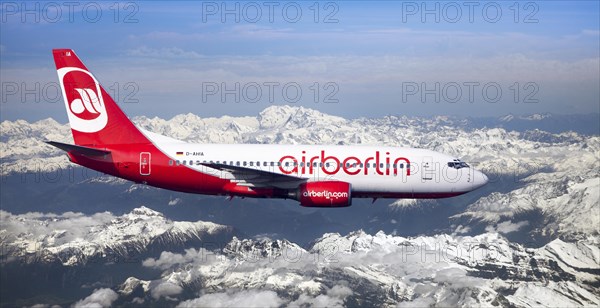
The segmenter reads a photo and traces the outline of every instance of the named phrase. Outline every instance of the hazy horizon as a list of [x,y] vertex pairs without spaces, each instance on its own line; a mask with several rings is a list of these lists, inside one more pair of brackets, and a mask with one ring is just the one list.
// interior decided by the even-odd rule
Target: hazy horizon
[[346,2],[319,2],[318,6],[304,2],[244,2],[121,3],[80,2],[72,7],[54,2],[1,3],[0,55],[2,87],[1,120],[25,119],[32,121],[51,117],[60,121],[67,121],[51,53],[52,48],[72,48],[129,116],[168,117],[189,112],[206,117],[255,115],[272,104],[302,106],[349,118],[395,115],[420,116],[447,115],[496,117],[508,114],[583,114],[600,112],[600,54],[599,3],[586,1],[509,3],[501,2],[403,2],[378,3]]

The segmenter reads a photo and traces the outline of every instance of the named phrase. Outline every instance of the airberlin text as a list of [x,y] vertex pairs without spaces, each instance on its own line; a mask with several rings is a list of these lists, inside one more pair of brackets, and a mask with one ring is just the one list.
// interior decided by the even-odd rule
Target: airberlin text
[[326,190],[324,191],[320,191],[308,190],[303,192],[303,197],[319,198],[323,197],[327,199],[331,199],[333,198],[337,199],[342,198],[348,198],[349,194],[346,192],[331,192]]
[[292,155],[287,155],[280,158],[279,163],[279,170],[284,174],[313,174],[320,170],[323,174],[330,175],[337,174],[340,170],[349,175],[357,175],[361,173],[367,175],[371,172],[375,172],[376,174],[389,176],[391,173],[398,176],[398,169],[405,169],[407,177],[411,175],[409,158],[403,157],[390,157],[390,152],[386,152],[382,155],[381,151],[375,151],[373,155],[362,159],[354,156],[350,156],[341,158],[333,155],[327,155],[323,149],[319,155],[307,156],[306,151],[302,151],[302,155],[298,158]]

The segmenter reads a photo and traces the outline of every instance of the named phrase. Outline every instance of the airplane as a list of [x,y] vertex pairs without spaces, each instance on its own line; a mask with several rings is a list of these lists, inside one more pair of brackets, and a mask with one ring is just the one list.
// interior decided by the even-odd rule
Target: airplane
[[346,207],[352,205],[352,198],[372,198],[374,203],[378,198],[445,198],[461,195],[486,185],[488,181],[486,175],[457,158],[426,149],[380,146],[296,145],[252,144],[193,144],[157,134],[138,127],[128,118],[94,76],[71,49],[53,49],[53,55],[73,137],[74,145],[51,141],[47,143],[65,151],[71,162],[103,173],[135,182],[169,190],[198,194],[240,197],[294,199],[305,207]]

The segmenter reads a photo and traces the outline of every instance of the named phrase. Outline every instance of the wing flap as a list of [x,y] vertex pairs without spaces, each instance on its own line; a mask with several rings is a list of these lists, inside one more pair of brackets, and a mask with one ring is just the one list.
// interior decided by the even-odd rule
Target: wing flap
[[271,172],[269,171],[254,169],[244,167],[213,163],[202,163],[202,165],[215,169],[230,172],[234,177],[233,183],[234,182],[241,186],[266,187],[287,187],[292,186],[294,187],[300,183],[305,182],[308,180],[307,178]]

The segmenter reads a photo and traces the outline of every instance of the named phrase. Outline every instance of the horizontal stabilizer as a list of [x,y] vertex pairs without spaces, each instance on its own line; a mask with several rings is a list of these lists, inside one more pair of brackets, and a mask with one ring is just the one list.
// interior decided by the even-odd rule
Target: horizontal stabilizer
[[111,153],[110,151],[104,150],[75,145],[68,144],[52,141],[45,142],[60,149],[69,153],[73,153],[72,152],[89,156],[101,156],[106,155]]

